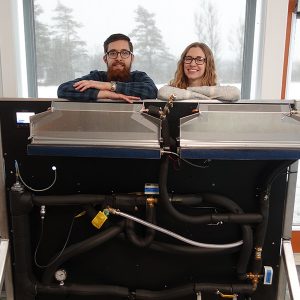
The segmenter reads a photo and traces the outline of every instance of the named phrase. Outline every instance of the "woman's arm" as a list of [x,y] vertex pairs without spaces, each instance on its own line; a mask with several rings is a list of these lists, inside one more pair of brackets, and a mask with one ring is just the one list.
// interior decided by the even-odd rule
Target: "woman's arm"
[[176,100],[186,100],[197,99],[201,99],[205,100],[206,99],[210,99],[210,98],[200,93],[195,92],[190,90],[182,89],[167,85],[162,87],[158,90],[158,97],[156,98],[163,100],[168,100],[172,94],[176,95]]
[[188,91],[199,93],[204,95],[211,99],[214,99],[228,101],[235,101],[240,99],[240,91],[237,87],[231,86],[202,86],[200,87],[188,87]]

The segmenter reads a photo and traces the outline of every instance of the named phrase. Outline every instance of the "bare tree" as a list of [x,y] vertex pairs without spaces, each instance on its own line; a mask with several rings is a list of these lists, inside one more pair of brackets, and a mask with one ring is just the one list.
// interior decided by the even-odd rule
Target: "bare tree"
[[228,38],[229,46],[232,51],[232,68],[233,66],[232,75],[232,80],[237,81],[241,81],[242,73],[243,56],[244,42],[244,38],[245,24],[243,19],[239,18],[232,28]]
[[199,42],[203,42],[207,44],[211,49],[214,55],[215,60],[217,65],[219,64],[220,51],[220,35],[222,31],[220,30],[219,17],[218,7],[208,0],[202,0],[200,3],[200,7],[199,12],[195,13],[194,17],[195,21],[195,29],[197,38]]

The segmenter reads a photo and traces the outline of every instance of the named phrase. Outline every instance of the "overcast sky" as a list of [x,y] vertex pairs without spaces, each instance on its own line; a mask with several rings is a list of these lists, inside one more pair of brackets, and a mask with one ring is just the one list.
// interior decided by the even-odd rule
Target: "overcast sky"
[[[97,52],[101,50],[103,42],[110,34],[120,32],[125,34],[129,34],[135,26],[135,14],[134,10],[140,5],[155,15],[156,26],[160,29],[167,47],[175,57],[179,57],[184,48],[190,43],[196,41],[194,19],[195,13],[201,9],[202,0],[126,0],[128,1],[120,0],[107,1],[95,0],[59,0],[63,4],[73,9],[73,15],[84,27],[78,31],[79,36],[86,41],[90,52]],[[244,15],[245,7],[245,0],[210,0],[217,6],[219,11],[222,34],[227,37],[230,31],[239,18]],[[43,7],[44,13],[42,21],[46,22],[50,22],[53,11],[57,4],[57,0],[34,0]]]

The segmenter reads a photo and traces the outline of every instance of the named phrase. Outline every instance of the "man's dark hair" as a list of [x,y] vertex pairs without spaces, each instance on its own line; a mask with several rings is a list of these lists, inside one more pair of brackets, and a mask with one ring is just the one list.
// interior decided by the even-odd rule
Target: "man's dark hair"
[[131,42],[129,37],[123,34],[119,33],[115,34],[113,34],[108,37],[105,41],[103,47],[104,45],[104,52],[106,53],[108,49],[108,45],[112,42],[120,40],[124,40],[128,41],[130,51],[133,52],[133,47],[132,42]]

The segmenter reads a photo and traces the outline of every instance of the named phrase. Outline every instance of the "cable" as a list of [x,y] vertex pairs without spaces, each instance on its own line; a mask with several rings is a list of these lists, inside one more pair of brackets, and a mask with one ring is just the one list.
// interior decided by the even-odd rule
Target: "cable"
[[[174,152],[170,151],[161,150],[161,153],[164,154],[171,154],[176,156],[181,160],[190,165],[194,167],[201,168],[206,168],[210,166],[207,165],[198,165],[191,162],[187,160],[182,158],[181,156],[180,158],[180,155]],[[204,164],[206,164],[210,162],[209,158],[208,160],[207,158],[204,162]]]
[[54,179],[52,183],[48,187],[41,189],[35,189],[27,185],[24,181],[20,173],[18,164],[17,160],[15,160],[15,164],[16,174],[17,178],[20,178],[21,182],[23,183],[25,187],[32,191],[37,192],[43,192],[48,190],[55,184],[57,177],[56,167],[54,166],[52,166],[52,170],[54,171]]
[[66,247],[70,237],[72,230],[75,218],[77,218],[79,215],[72,217],[72,222],[71,222],[67,237],[67,238],[61,250],[58,255],[47,264],[45,265],[40,265],[37,261],[37,253],[40,246],[40,244],[42,240],[44,229],[44,218],[41,218],[41,231],[40,236],[34,255],[34,261],[37,267],[42,268],[47,268],[52,265],[52,264],[58,260],[64,251]]
[[112,208],[108,208],[109,212],[113,214],[121,216],[128,219],[132,220],[145,226],[147,226],[153,229],[175,238],[181,241],[186,243],[197,247],[208,248],[224,248],[222,249],[232,248],[243,245],[243,241],[241,240],[237,242],[225,244],[214,244],[202,243],[191,240],[186,238],[171,231],[158,226],[140,219],[133,216]]

